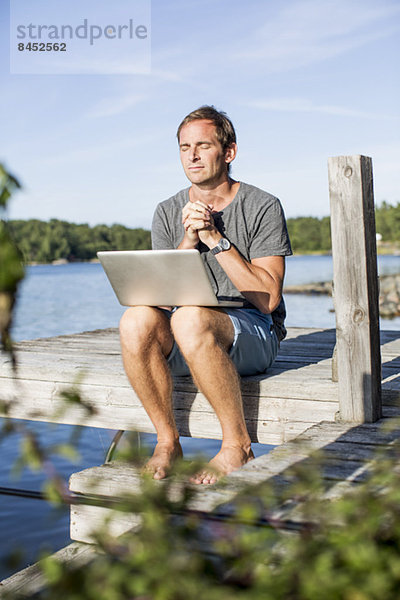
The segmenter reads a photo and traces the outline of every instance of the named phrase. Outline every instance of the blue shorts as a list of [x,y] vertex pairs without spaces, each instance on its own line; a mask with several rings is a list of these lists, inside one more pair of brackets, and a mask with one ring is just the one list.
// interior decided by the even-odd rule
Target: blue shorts
[[[230,316],[234,329],[234,341],[228,353],[238,372],[242,376],[264,373],[272,364],[276,357],[279,345],[277,337],[273,327],[273,322],[270,314],[264,314],[256,309],[234,308],[225,308],[220,309]],[[178,347],[176,341],[167,359],[168,364],[174,376],[185,376],[190,375],[190,371]],[[164,311],[167,315],[171,316],[172,312]]]

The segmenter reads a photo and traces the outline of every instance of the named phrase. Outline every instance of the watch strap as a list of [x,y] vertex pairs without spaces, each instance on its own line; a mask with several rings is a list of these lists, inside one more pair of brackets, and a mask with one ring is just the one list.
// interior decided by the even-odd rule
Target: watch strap
[[226,238],[221,238],[216,246],[210,250],[213,255],[215,255],[221,252],[226,251],[230,249],[231,245],[230,241]]

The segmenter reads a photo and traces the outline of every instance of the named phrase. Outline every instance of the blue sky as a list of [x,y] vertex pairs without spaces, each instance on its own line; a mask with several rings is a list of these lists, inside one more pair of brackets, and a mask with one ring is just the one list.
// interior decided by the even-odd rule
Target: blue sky
[[189,111],[203,104],[212,104],[226,111],[234,123],[238,137],[239,153],[233,165],[232,177],[264,188],[280,198],[288,216],[329,214],[327,158],[334,155],[363,154],[373,157],[376,202],[400,202],[400,96],[399,92],[400,0],[274,0],[170,0],[151,0],[152,73],[144,75],[11,75],[9,61],[9,1],[0,0],[1,45],[0,64],[0,159],[21,181],[25,189],[14,198],[9,214],[10,218],[58,218],[80,223],[122,223],[128,226],[150,227],[154,206],[188,184],[180,165],[175,134],[178,123]]

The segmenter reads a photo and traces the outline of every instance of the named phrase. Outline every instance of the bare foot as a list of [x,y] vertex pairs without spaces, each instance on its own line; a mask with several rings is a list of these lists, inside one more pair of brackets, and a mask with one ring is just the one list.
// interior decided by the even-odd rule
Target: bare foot
[[247,450],[244,449],[240,446],[222,446],[220,452],[208,463],[208,467],[191,478],[191,482],[197,484],[212,484],[222,477],[238,469],[250,461],[254,459],[254,455],[251,449]]
[[142,472],[152,474],[154,479],[159,480],[167,477],[174,462],[178,459],[182,458],[183,454],[181,446],[179,442],[174,443],[166,442],[158,442],[151,457],[142,470]]

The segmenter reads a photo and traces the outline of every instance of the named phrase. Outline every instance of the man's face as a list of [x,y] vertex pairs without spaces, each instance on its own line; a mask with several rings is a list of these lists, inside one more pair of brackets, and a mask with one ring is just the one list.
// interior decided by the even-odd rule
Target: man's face
[[220,143],[217,138],[215,125],[210,120],[194,120],[186,125],[181,129],[179,141],[181,161],[186,175],[192,183],[202,186],[206,186],[215,185],[227,179],[227,165],[234,158],[236,151],[236,145],[224,152]]

